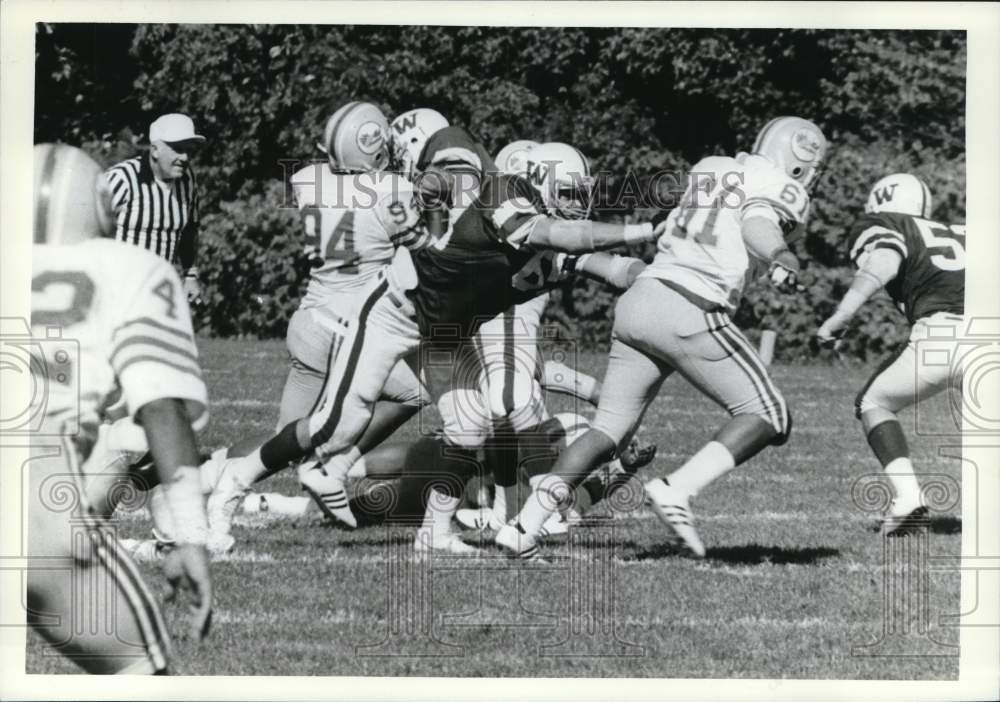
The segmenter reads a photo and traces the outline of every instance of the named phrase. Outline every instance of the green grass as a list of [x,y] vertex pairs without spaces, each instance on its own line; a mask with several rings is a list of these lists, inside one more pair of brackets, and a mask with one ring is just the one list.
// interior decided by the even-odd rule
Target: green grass
[[[376,527],[348,533],[311,520],[240,518],[234,531],[239,543],[232,556],[213,565],[217,596],[214,631],[204,646],[176,640],[176,672],[185,674],[710,677],[785,678],[956,679],[958,629],[942,627],[940,617],[959,612],[959,577],[954,572],[927,571],[927,616],[913,615],[910,637],[888,639],[881,656],[859,655],[854,648],[878,641],[884,629],[884,583],[900,567],[884,565],[884,541],[870,530],[875,518],[852,501],[852,484],[878,469],[853,416],[853,396],[871,371],[869,367],[780,367],[772,371],[794,414],[795,429],[787,446],[768,450],[709,488],[694,505],[709,556],[700,563],[674,554],[663,528],[646,509],[578,529],[572,538],[546,546],[552,567],[523,567],[490,549],[476,561],[436,558],[423,567],[409,560],[410,538],[403,528]],[[201,437],[205,447],[221,446],[274,425],[286,367],[282,342],[201,341],[203,365],[213,403],[211,424]],[[658,441],[660,453],[642,477],[668,474],[711,436],[725,415],[678,378],[669,380],[645,419],[645,435]],[[940,447],[959,443],[913,436],[913,410],[904,415],[918,471],[959,478],[960,460],[938,456]],[[925,543],[931,557],[959,555],[961,523],[955,508],[937,515]],[[33,635],[28,650],[28,672],[72,672],[71,665],[46,653]],[[293,473],[273,478],[265,489],[299,495]],[[947,399],[937,398],[919,412],[949,422]],[[587,354],[580,366],[601,377],[605,359]],[[175,631],[182,630],[182,612],[170,606],[164,612]],[[133,520],[122,524],[125,534],[146,534],[147,523]],[[148,582],[159,588],[163,579],[155,568],[144,567]],[[554,395],[549,408],[559,412],[570,404]],[[416,437],[415,421],[401,435]],[[914,538],[893,545],[922,543]]]

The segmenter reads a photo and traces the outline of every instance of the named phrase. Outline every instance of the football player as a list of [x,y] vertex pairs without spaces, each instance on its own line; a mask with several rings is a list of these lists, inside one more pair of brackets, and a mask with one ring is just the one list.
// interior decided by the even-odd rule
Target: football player
[[664,381],[675,370],[728,411],[730,419],[703,448],[669,476],[648,482],[644,488],[655,513],[698,558],[706,553],[695,527],[689,501],[715,480],[768,446],[784,444],[792,426],[787,406],[753,347],[733,324],[730,316],[739,302],[752,259],[769,269],[771,281],[781,290],[793,290],[799,265],[785,238],[805,224],[809,209],[808,187],[815,181],[826,150],[826,139],[814,123],[795,117],[780,117],[767,124],[756,140],[752,154],[705,157],[692,168],[688,187],[679,206],[669,213],[655,259],[616,304],[612,346],[597,413],[590,431],[561,455],[550,477],[532,493],[514,524],[503,527],[496,535],[497,544],[522,559],[540,559],[536,541],[541,526],[580,480],[627,442]]
[[366,426],[389,369],[402,357],[419,350],[422,368],[445,424],[440,438],[424,437],[413,446],[413,456],[442,478],[435,484],[423,526],[416,535],[415,550],[443,549],[462,553],[472,550],[451,532],[450,522],[464,485],[464,476],[490,430],[490,417],[478,383],[482,365],[471,340],[481,323],[512,305],[511,280],[516,268],[514,262],[525,248],[549,248],[577,254],[655,237],[653,224],[618,225],[550,218],[536,191],[525,180],[498,174],[487,152],[463,130],[453,127],[418,131],[422,113],[417,113],[407,125],[393,126],[393,139],[406,136],[396,153],[414,176],[432,239],[422,248],[397,250],[394,260],[360,306],[357,325],[352,324],[330,375],[339,382],[327,384],[321,404],[309,419],[290,424],[246,459],[258,470],[271,470],[314,450],[320,455],[335,455],[354,443]]
[[[108,238],[114,231],[108,190],[100,166],[82,151],[65,145],[43,144],[34,148],[34,238],[32,292],[32,371],[45,392],[36,394],[33,410],[43,417],[41,429],[32,439],[29,502],[29,550],[28,593],[29,623],[62,654],[90,673],[166,674],[171,645],[158,607],[136,568],[116,539],[113,525],[92,508],[86,483],[109,477],[88,474],[83,467],[95,443],[104,408],[116,402],[142,427],[177,528],[176,545],[165,557],[164,568],[172,592],[189,589],[194,598],[193,632],[201,639],[208,631],[212,605],[212,586],[206,549],[207,521],[200,483],[194,429],[206,423],[207,392],[201,377],[187,300],[177,273],[162,257]],[[71,511],[48,500],[49,491],[72,475],[76,495]],[[75,629],[81,618],[101,625]]]
[[[305,296],[288,324],[287,342],[292,364],[283,392],[277,430],[310,414],[316,406],[349,325],[357,319],[364,296],[399,246],[419,246],[424,235],[412,185],[399,175],[384,171],[389,164],[389,124],[379,107],[367,102],[351,102],[338,109],[327,121],[321,150],[327,154],[327,163],[310,165],[293,174],[291,182],[302,218],[308,250],[315,261]],[[300,482],[328,516],[352,527],[354,519],[348,507],[344,479],[353,462],[404,423],[430,400],[415,372],[415,359],[399,359],[386,380],[369,426],[358,442],[323,462],[299,466]],[[270,438],[271,434],[251,438],[214,457],[205,470],[221,474],[208,504],[214,542],[221,542],[228,533],[234,511],[249,485],[272,474],[230,462],[251,452]]]
[[[473,521],[498,530],[519,507],[517,465],[534,459],[518,449],[518,438],[530,429],[549,434],[541,424],[549,419],[543,400],[542,384],[538,366],[538,331],[551,289],[575,274],[582,274],[625,290],[646,266],[642,261],[603,252],[572,255],[545,249],[531,255],[512,278],[514,306],[481,326],[478,335],[484,363],[484,392],[493,418],[493,431],[485,447],[487,469],[492,473],[497,489],[492,510],[486,510]],[[516,141],[503,148],[496,156],[500,170],[508,175],[528,178],[545,202],[550,215],[563,218],[584,219],[589,216],[593,184],[587,159],[573,146],[555,142],[543,144],[530,141]],[[576,198],[580,205],[570,208],[568,198]],[[458,518],[464,523],[470,522],[467,513]],[[567,202],[559,203],[560,192]]]
[[905,533],[910,525],[926,517],[926,510],[897,412],[950,386],[961,388],[960,367],[926,361],[937,351],[956,358],[956,346],[964,331],[965,227],[931,220],[932,199],[927,185],[911,174],[899,173],[880,179],[871,189],[864,211],[850,238],[850,256],[858,271],[834,314],[822,324],[816,335],[824,346],[834,346],[857,311],[877,291],[883,287],[911,324],[910,339],[883,362],[857,395],[854,408],[869,444],[894,488],[895,496],[881,524],[884,535]]

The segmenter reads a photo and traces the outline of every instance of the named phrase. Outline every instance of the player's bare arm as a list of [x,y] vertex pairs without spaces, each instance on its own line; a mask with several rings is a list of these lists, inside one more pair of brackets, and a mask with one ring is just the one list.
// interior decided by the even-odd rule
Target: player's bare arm
[[144,429],[151,453],[164,489],[176,529],[177,548],[166,557],[163,568],[170,587],[168,599],[174,598],[179,591],[190,591],[192,598],[192,633],[199,639],[206,637],[210,625],[212,606],[212,585],[209,568],[209,559],[205,544],[208,533],[208,526],[198,469],[200,460],[190,418],[182,400],[174,399],[159,399],[148,403],[137,411],[137,417]]
[[832,346],[840,336],[850,321],[871,296],[896,277],[903,259],[902,255],[896,250],[885,248],[877,248],[864,256],[859,269],[853,279],[850,287],[840,302],[834,314],[823,323],[815,334],[821,345]]

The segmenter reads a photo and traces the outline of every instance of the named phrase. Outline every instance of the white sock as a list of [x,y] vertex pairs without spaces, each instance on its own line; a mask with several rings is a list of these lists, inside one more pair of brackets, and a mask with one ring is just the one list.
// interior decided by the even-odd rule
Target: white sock
[[451,532],[451,520],[457,510],[460,503],[460,498],[447,495],[432,487],[429,493],[422,525],[423,528],[430,528],[434,537],[446,535]]
[[362,454],[351,466],[346,477],[353,478],[364,478],[367,474],[367,470],[365,458]]
[[351,446],[349,449],[325,459],[323,463],[324,468],[328,474],[345,481],[353,464],[361,458],[361,451],[355,446]]
[[266,468],[261,458],[261,450],[259,447],[250,454],[244,458],[230,459],[225,459],[235,461],[230,469],[234,478],[245,487],[252,485],[255,481],[267,472]]
[[895,459],[885,466],[884,470],[894,489],[897,498],[908,500],[915,500],[920,498],[920,487],[914,472],[911,460],[906,456]]
[[524,505],[518,516],[518,521],[527,535],[534,537],[539,534],[543,525],[558,508],[558,500],[570,493],[569,485],[560,477],[550,474],[544,474],[544,481],[539,481]]
[[685,492],[691,497],[696,496],[700,491],[735,467],[734,457],[724,445],[716,441],[710,441],[683,465],[667,477],[669,484]]

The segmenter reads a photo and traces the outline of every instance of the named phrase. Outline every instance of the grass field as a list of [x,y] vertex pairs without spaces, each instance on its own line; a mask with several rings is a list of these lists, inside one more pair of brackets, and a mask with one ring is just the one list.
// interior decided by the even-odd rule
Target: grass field
[[[937,513],[926,535],[887,542],[870,530],[876,515],[866,511],[855,481],[878,470],[852,413],[853,396],[869,374],[870,367],[779,367],[772,371],[794,414],[794,431],[786,447],[770,449],[709,488],[693,506],[709,553],[703,562],[680,557],[667,545],[664,527],[644,508],[582,528],[546,547],[552,566],[525,567],[488,548],[480,559],[433,558],[428,564],[410,561],[411,537],[401,528],[376,527],[348,533],[311,519],[237,518],[235,552],[213,566],[217,595],[214,631],[204,646],[175,640],[178,674],[712,677],[791,678],[954,679],[958,671],[958,631],[941,618],[959,613],[959,575],[926,567],[922,557],[955,556],[960,552],[961,522],[956,505]],[[206,447],[221,446],[273,425],[286,369],[283,343],[202,340],[202,358],[212,400],[212,422],[201,438]],[[678,379],[669,380],[647,416],[644,434],[659,443],[659,456],[641,476],[665,475],[710,437],[725,415]],[[939,452],[960,442],[913,437],[914,412],[905,415],[914,460],[921,474],[958,486],[960,461]],[[29,639],[28,672],[72,672],[73,667],[47,653],[37,637]],[[920,422],[951,422],[947,400],[941,396],[920,409]],[[292,472],[271,480],[264,489],[299,494]],[[582,369],[601,377],[605,359],[593,354],[580,359]],[[132,519],[121,523],[124,535],[146,535],[148,523]],[[906,599],[895,585],[903,575],[920,576]],[[164,611],[174,631],[182,630],[181,611],[168,605]],[[144,567],[148,582],[160,589],[163,580],[155,567]],[[558,412],[568,401],[555,395],[549,407]],[[927,609],[911,607],[922,594]],[[413,421],[402,436],[417,436]]]

